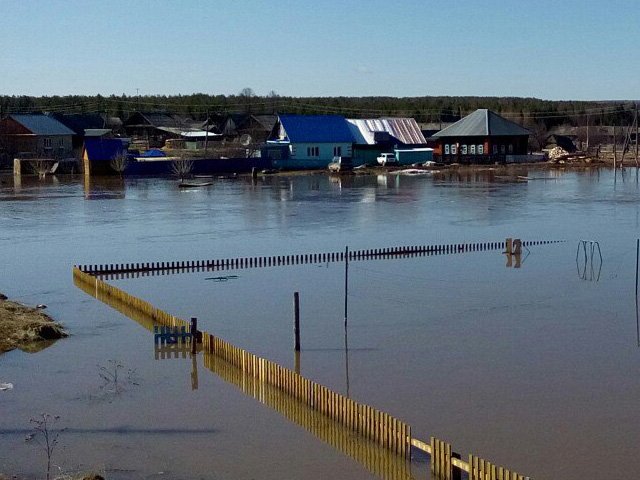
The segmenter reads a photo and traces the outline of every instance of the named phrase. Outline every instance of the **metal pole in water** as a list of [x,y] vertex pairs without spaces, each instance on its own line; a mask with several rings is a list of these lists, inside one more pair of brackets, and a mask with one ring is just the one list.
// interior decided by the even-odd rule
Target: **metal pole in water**
[[345,249],[345,286],[344,309],[344,324],[346,329],[347,324],[348,314],[348,268],[349,260],[348,262],[349,254],[348,245]]
[[298,352],[300,351],[300,339],[299,308],[299,292],[294,292],[294,325],[295,347],[295,351]]

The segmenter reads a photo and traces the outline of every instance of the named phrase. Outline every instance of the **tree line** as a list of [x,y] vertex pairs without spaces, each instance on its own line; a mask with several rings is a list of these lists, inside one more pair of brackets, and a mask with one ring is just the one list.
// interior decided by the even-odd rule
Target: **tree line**
[[213,95],[198,93],[187,95],[104,96],[96,95],[40,96],[0,96],[0,116],[12,113],[47,112],[74,113],[100,113],[125,119],[135,111],[160,112],[189,116],[196,120],[205,120],[208,116],[235,113],[269,114],[280,113],[317,114],[338,114],[351,118],[374,118],[388,116],[414,117],[420,123],[447,123],[456,121],[478,108],[487,108],[529,128],[547,129],[564,124],[575,126],[598,125],[630,125],[633,121],[635,103],[630,101],[555,101],[518,97],[451,97],[447,96],[395,97],[374,96],[364,97],[300,97],[282,96],[272,92],[264,96],[255,95],[252,89],[246,88],[236,95]]

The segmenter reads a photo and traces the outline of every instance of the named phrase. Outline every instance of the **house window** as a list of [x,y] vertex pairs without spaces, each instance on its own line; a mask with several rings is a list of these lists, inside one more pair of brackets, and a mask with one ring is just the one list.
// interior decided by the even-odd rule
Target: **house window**
[[467,146],[466,144],[461,146],[461,153],[466,155],[467,153]]
[[335,146],[333,149],[333,155],[336,156],[342,156],[342,150],[341,146]]
[[498,152],[498,147],[497,145],[493,145],[493,154],[497,154]]
[[509,144],[508,148],[509,154],[513,154],[513,144]]
[[505,145],[502,145],[500,146],[501,154],[505,154],[506,152]]
[[477,146],[477,153],[480,155],[484,154],[483,153],[483,145],[481,144]]
[[444,151],[445,155],[449,155],[450,153],[450,148],[449,144],[445,144],[444,147]]
[[470,154],[474,155],[476,154],[476,150],[475,145],[470,145]]
[[63,139],[62,137],[58,139],[58,147],[60,148],[64,148],[64,137]]
[[307,156],[310,157],[319,157],[319,147],[315,146],[317,147],[307,147]]
[[451,147],[451,153],[452,155],[456,155],[457,153],[457,146],[456,144],[452,144]]
[[44,138],[43,140],[43,144],[45,149],[52,148],[52,139],[50,138]]

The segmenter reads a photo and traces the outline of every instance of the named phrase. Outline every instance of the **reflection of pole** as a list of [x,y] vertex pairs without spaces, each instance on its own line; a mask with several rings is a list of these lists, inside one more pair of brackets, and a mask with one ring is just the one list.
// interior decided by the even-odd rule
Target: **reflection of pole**
[[345,285],[344,308],[344,320],[345,330],[347,325],[348,311],[348,265],[349,251],[348,246],[345,249]]
[[640,255],[640,238],[636,240],[636,339],[640,348],[640,321],[638,318],[638,258]]
[[350,395],[349,390],[349,363],[348,340],[348,336],[346,324],[345,325],[344,337],[345,351],[345,362],[346,384],[346,395],[348,399]]
[[196,355],[191,354],[191,357],[192,361],[191,382],[191,386],[192,390],[197,390],[198,388],[198,377],[197,362]]
[[300,374],[300,351],[295,351],[294,364],[295,373]]

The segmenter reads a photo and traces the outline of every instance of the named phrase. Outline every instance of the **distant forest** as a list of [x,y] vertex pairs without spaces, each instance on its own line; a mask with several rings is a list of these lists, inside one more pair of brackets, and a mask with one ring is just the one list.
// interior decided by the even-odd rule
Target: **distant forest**
[[278,113],[319,114],[338,114],[351,118],[374,118],[386,116],[401,116],[412,117],[421,123],[454,122],[478,108],[487,108],[529,128],[545,130],[558,125],[584,126],[588,125],[630,125],[633,121],[636,106],[633,101],[551,101],[532,98],[504,97],[448,97],[444,96],[410,97],[291,97],[281,96],[273,92],[266,96],[256,96],[251,88],[245,88],[237,95],[213,95],[199,94],[166,96],[162,95],[146,96],[52,96],[48,97],[12,96],[0,96],[0,116],[12,113],[45,112],[78,113],[103,113],[125,119],[134,111],[157,112],[185,115],[204,120],[209,115],[236,113],[269,114]]

